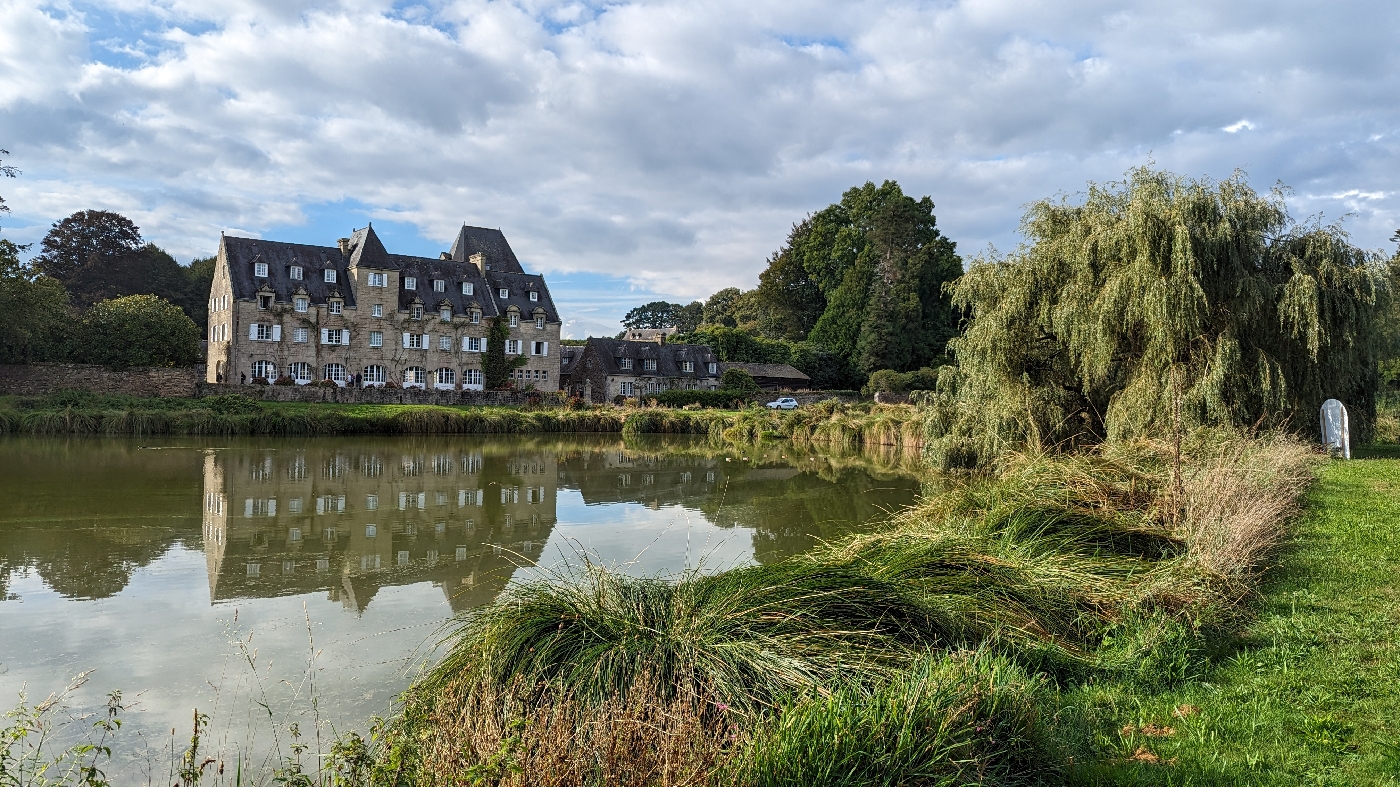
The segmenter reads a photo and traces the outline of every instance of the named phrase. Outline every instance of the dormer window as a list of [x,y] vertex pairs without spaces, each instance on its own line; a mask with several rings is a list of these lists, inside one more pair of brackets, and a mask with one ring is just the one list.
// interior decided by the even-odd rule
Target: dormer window
[[291,280],[303,280],[303,268],[298,265],[292,265],[289,269],[289,276]]
[[535,316],[535,327],[540,330],[543,330],[545,327],[545,318],[543,315]]
[[518,313],[514,312],[510,312],[508,317],[509,327],[513,328],[518,327],[519,323],[519,317]]
[[470,322],[473,324],[479,324],[481,320],[482,312],[478,309],[473,309],[470,313]]
[[643,369],[646,371],[657,371],[657,361],[654,359],[643,359]]
[[628,358],[619,358],[618,360],[619,368],[623,370],[630,370],[633,368],[633,364],[632,359]]
[[265,310],[270,309],[273,301],[273,296],[270,294],[259,294],[257,297],[258,308],[261,310]]
[[326,269],[324,272],[324,281],[327,283],[337,283],[337,271],[334,269]]
[[422,319],[423,313],[423,307],[420,305],[413,305],[410,310],[411,315],[411,319],[418,320]]
[[694,366],[693,362],[688,360],[681,363],[681,369],[683,372],[690,373],[694,371]]
[[432,280],[432,287],[434,292],[445,292],[445,280]]
[[498,292],[500,298],[504,299],[509,297],[509,288],[499,288]]
[[417,284],[416,277],[408,276],[403,278],[403,285],[405,290],[416,290]]
[[333,315],[342,315],[343,303],[340,299],[331,299],[329,302],[329,313]]
[[712,362],[708,364],[708,374],[714,375],[718,373],[717,363]]
[[474,295],[474,287],[473,283],[467,282],[463,282],[461,285],[461,291],[463,295]]
[[254,276],[265,278],[268,276],[268,267],[267,263],[257,262],[259,263],[254,263]]
[[529,300],[533,302],[537,302],[539,300],[538,296],[538,292],[532,290],[529,294]]
[[294,298],[294,311],[303,313],[307,312],[309,307],[309,298],[302,296]]
[[452,318],[452,312],[451,308],[446,308],[446,307],[439,310],[440,319],[444,322],[450,322]]

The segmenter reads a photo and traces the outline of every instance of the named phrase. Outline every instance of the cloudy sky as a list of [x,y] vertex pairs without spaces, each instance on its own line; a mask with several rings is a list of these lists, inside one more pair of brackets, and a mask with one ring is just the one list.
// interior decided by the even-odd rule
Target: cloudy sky
[[932,196],[940,224],[965,255],[1014,245],[1023,204],[1113,177],[1149,160],[1178,172],[1222,178],[1241,167],[1261,190],[1281,181],[1291,187],[1294,216],[1341,219],[1363,246],[1383,249],[1400,221],[1400,4],[1381,0],[1124,2],[993,0],[929,2],[755,2],[748,0],[588,3],[542,0],[394,3],[371,0],[123,0],[43,3],[0,0],[0,145],[24,174],[0,187],[12,209],[2,231],[15,242],[37,242],[52,222],[80,208],[122,211],[182,261],[213,252],[220,231],[328,245],[371,220],[392,251],[436,255],[464,222],[503,229],[528,268],[547,274],[573,334],[611,332],[627,307],[657,297],[688,301],[725,286],[750,287],[792,223],[865,180],[896,179],[909,194]]

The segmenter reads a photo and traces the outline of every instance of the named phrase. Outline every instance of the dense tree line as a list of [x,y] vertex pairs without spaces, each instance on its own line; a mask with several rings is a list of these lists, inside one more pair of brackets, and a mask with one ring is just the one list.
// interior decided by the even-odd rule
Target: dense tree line
[[[125,217],[106,211],[82,211],[54,224],[42,242],[42,251],[26,266],[19,257],[28,248],[0,238],[0,364],[63,360],[102,364],[115,368],[141,365],[174,366],[198,363],[200,337],[207,320],[207,302],[213,275],[214,259],[196,260],[191,266],[181,266],[161,248],[143,242],[138,228]],[[0,165],[0,176],[14,177],[20,173],[12,167]],[[10,210],[0,197],[0,215]]]

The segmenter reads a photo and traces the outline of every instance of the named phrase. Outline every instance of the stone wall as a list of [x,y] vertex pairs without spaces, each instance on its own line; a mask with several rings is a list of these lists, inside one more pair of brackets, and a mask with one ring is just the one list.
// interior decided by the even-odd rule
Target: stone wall
[[562,397],[556,392],[490,391],[439,391],[433,390],[347,387],[333,388],[316,386],[240,385],[201,383],[197,387],[197,396],[210,396],[235,393],[266,401],[283,402],[319,402],[357,404],[425,404],[451,406],[501,406],[526,404],[532,396],[540,397],[543,403],[559,403]]
[[70,389],[82,389],[99,393],[128,395],[146,397],[191,397],[197,394],[196,387],[205,376],[204,366],[173,368],[135,368],[122,371],[113,371],[101,366],[63,363],[43,363],[30,365],[0,365],[0,394],[31,395],[42,395]]

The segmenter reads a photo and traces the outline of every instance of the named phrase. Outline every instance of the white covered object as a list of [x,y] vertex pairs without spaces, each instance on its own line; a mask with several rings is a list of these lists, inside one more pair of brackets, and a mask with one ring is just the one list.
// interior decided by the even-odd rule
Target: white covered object
[[1341,402],[1335,399],[1329,399],[1322,404],[1320,414],[1322,441],[1329,451],[1336,450],[1346,459],[1351,459],[1349,435],[1349,422],[1347,410]]

